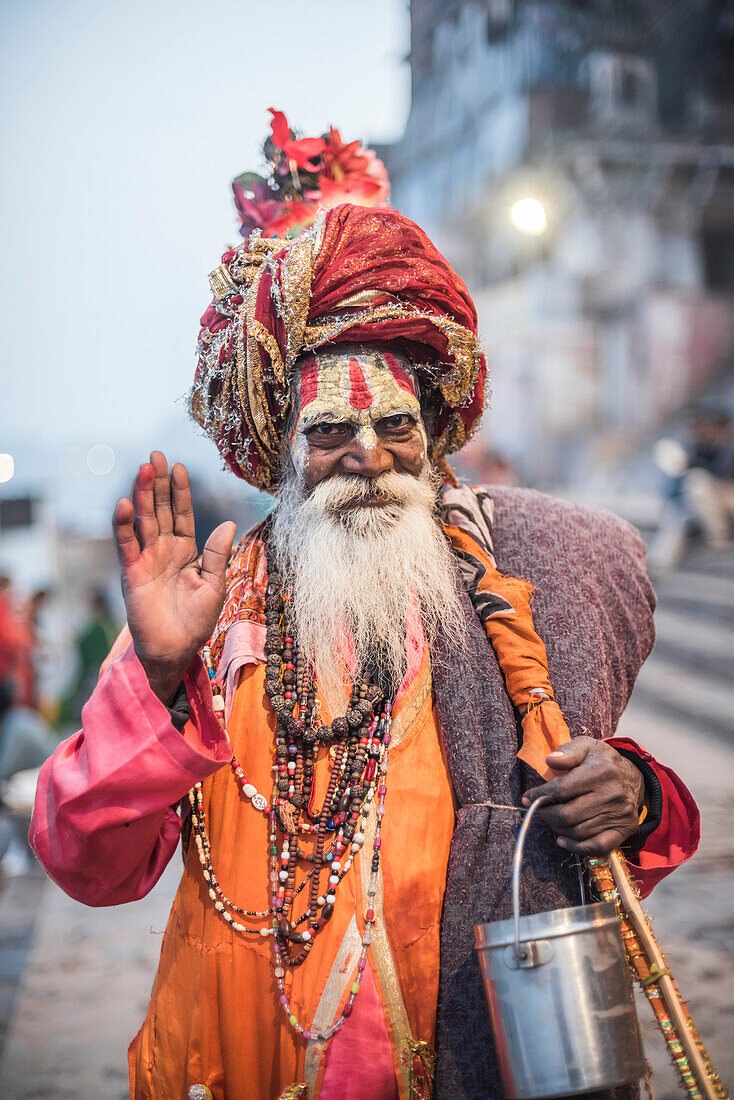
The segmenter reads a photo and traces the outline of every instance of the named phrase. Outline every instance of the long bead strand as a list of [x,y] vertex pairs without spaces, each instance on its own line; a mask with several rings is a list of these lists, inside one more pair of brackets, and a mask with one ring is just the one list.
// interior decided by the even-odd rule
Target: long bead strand
[[[323,726],[320,720],[316,684],[299,648],[290,620],[291,588],[271,569],[266,598],[266,691],[277,717],[272,797],[270,801],[250,783],[234,753],[229,763],[242,798],[269,820],[269,909],[248,911],[228,899],[216,877],[206,825],[202,784],[198,782],[189,794],[193,837],[207,888],[215,909],[236,933],[272,937],[274,968],[280,1002],[292,1026],[306,1038],[328,1039],[343,1026],[351,1011],[361,983],[376,918],[374,902],[379,882],[382,819],[384,815],[392,704],[381,705],[383,693],[369,681],[355,681],[346,714]],[[364,844],[366,820],[374,812],[375,822],[364,931],[356,975],[342,1014],[327,1027],[313,1033],[296,1019],[285,990],[285,971],[302,965],[333,912],[339,886]],[[328,748],[333,762],[322,806],[314,805],[316,760],[320,744]],[[202,654],[212,688],[214,710],[226,734],[225,704],[207,646]],[[305,911],[296,917],[293,911],[296,898],[307,889]],[[269,918],[266,927],[250,928],[242,921]],[[300,848],[300,835],[313,838],[313,852]],[[300,866],[305,865],[301,882],[296,884]],[[328,881],[322,890],[322,876],[328,871]]]

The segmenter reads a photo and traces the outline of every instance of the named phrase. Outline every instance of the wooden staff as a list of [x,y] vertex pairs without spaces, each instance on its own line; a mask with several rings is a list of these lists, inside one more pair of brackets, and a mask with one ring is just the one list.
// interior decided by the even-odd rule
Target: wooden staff
[[641,905],[638,892],[630,875],[625,858],[619,851],[613,851],[608,858],[591,858],[586,861],[601,899],[614,902],[620,915],[622,936],[628,960],[649,1001],[684,1089],[693,1100],[730,1100],[729,1093],[719,1079],[652,930],[651,925]]

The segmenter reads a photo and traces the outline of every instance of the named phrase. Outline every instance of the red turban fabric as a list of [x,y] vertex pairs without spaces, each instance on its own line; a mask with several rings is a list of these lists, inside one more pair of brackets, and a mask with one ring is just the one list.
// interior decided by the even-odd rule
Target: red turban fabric
[[343,204],[319,215],[314,224],[292,241],[251,236],[241,247],[227,252],[210,280],[215,299],[202,318],[196,378],[191,393],[191,414],[214,440],[232,471],[260,489],[275,489],[280,473],[280,449],[289,407],[290,382],[299,356],[312,349],[342,343],[390,343],[403,347],[415,365],[434,462],[463,445],[483,412],[486,362],[477,341],[477,314],[465,285],[419,227],[398,213]]

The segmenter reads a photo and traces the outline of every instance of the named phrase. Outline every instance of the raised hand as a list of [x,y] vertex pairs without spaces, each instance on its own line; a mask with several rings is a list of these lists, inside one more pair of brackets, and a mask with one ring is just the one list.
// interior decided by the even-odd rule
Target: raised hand
[[194,519],[187,469],[180,463],[174,464],[169,475],[164,453],[153,451],[149,463],[141,464],[133,493],[134,503],[124,497],[118,501],[112,523],[121,566],[122,588],[134,648],[155,693],[163,702],[170,702],[194,654],[209,639],[223,605],[226,569],[237,525],[226,521],[212,532],[199,559],[197,555]]

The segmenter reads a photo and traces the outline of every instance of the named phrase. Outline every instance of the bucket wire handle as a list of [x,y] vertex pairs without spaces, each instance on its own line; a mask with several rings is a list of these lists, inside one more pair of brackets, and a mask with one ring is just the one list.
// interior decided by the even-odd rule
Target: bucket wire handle
[[527,833],[534,814],[544,804],[552,803],[553,799],[546,795],[535,800],[525,814],[517,839],[513,858],[512,875],[512,887],[514,930],[514,951],[517,959],[525,959],[528,955],[528,950],[520,945],[520,886],[523,849]]

